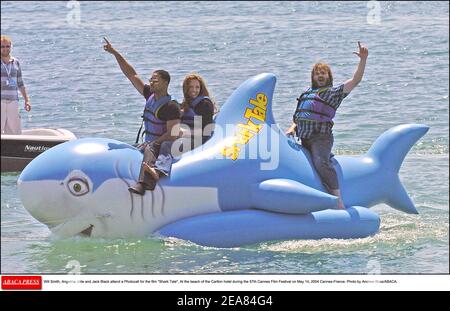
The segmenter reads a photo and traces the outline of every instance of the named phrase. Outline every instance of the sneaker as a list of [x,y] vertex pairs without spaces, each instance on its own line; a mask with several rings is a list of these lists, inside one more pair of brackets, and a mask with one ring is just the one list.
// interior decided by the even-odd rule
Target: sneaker
[[149,190],[151,191],[155,189],[156,185],[156,181],[152,180],[149,181],[144,183],[143,182],[143,186],[145,190]]
[[153,179],[151,175],[147,173],[144,174],[144,179],[142,183],[144,190],[154,190],[157,182]]
[[129,187],[128,190],[133,193],[141,195],[144,195],[145,191],[144,186],[141,182],[138,182],[134,185]]

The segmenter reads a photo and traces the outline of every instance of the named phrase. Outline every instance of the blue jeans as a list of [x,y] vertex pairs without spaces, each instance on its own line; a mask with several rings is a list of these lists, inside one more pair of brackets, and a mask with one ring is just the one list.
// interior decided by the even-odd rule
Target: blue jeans
[[331,161],[331,157],[332,155],[331,151],[334,141],[333,134],[326,134],[321,133],[317,134],[312,134],[310,138],[307,139],[303,138],[301,140],[303,146],[310,151],[312,157],[313,163],[320,177],[322,182],[328,190],[332,190],[339,189],[338,178],[334,167]]

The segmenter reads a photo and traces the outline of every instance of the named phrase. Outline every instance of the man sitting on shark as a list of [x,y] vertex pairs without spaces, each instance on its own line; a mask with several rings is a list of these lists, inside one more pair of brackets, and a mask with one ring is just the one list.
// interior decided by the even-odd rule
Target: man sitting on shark
[[149,84],[145,84],[131,64],[116,50],[105,37],[104,50],[114,55],[122,71],[139,93],[144,96],[146,103],[143,116],[145,128],[145,142],[138,146],[143,154],[143,158],[138,180],[134,185],[130,185],[129,191],[143,196],[146,190],[153,190],[161,175],[168,175],[171,169],[172,161],[172,157],[170,151],[172,142],[180,136],[172,133],[179,133],[179,128],[181,117],[180,109],[178,104],[168,93],[168,88],[170,81],[170,76],[168,72],[164,70],[155,70],[152,74],[149,80]]
[[311,154],[314,166],[321,178],[322,182],[329,192],[339,198],[339,208],[344,208],[344,204],[342,200],[337,177],[336,172],[331,161],[331,151],[334,140],[332,129],[334,124],[333,119],[338,108],[343,100],[359,83],[362,80],[368,55],[368,49],[358,42],[359,52],[352,52],[361,58],[353,77],[339,86],[333,87],[333,76],[330,68],[327,64],[321,63],[314,64],[311,74],[311,87],[306,90],[299,96],[296,110],[293,116],[293,123],[286,133],[288,135],[292,135],[296,134],[301,140],[302,144]]

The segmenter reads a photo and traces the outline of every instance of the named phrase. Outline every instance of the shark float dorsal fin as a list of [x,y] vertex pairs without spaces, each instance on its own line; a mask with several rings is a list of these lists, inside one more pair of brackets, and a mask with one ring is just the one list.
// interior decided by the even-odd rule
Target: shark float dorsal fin
[[272,99],[276,81],[275,75],[268,73],[262,73],[247,80],[238,88],[231,95],[224,104],[219,113],[215,121],[216,125],[224,128],[228,125],[232,124],[236,125],[241,123],[245,120],[250,120],[257,124],[268,124],[269,126],[276,123],[275,122],[272,111]]

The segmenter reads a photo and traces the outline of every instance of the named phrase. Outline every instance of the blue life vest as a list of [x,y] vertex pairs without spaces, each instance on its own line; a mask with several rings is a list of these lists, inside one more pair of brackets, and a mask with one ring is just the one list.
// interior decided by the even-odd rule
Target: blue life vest
[[157,114],[160,108],[171,101],[171,96],[169,95],[162,97],[156,101],[153,93],[148,99],[146,103],[143,116],[145,129],[144,134],[145,132],[145,141],[152,141],[163,135],[167,131],[166,122],[158,118]]
[[211,102],[210,98],[206,96],[198,96],[190,103],[188,108],[187,111],[184,111],[181,119],[181,123],[186,124],[191,127],[195,126],[194,125],[194,117],[197,115],[194,110],[199,103],[206,99],[207,100]]
[[331,122],[335,115],[336,109],[330,105],[330,104],[320,97],[320,93],[327,91],[330,88],[328,87],[323,88],[316,88],[314,89],[310,88],[299,96],[298,101],[297,108],[294,114],[294,119],[296,123],[299,120],[312,120],[322,122]]

